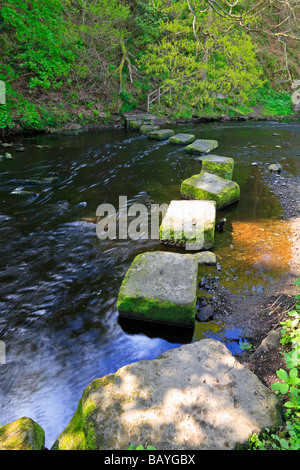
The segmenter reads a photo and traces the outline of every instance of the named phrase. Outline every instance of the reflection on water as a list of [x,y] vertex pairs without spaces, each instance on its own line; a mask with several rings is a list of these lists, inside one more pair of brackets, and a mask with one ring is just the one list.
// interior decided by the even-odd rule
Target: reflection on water
[[[11,149],[14,160],[0,162],[0,195],[2,203],[0,213],[0,338],[6,345],[6,364],[0,365],[0,426],[22,416],[28,416],[37,421],[46,431],[46,444],[49,448],[74,414],[83,389],[95,378],[106,375],[133,361],[155,358],[170,348],[208,336],[221,339],[234,354],[244,332],[228,329],[223,319],[205,324],[196,323],[194,331],[182,332],[179,336],[170,331],[165,335],[151,328],[119,322],[116,304],[119,287],[130,264],[136,255],[148,250],[169,250],[154,240],[99,240],[96,236],[96,208],[103,203],[113,204],[117,209],[120,196],[127,196],[128,204],[139,203],[146,205],[168,203],[174,199],[180,199],[180,185],[182,180],[200,171],[200,164],[180,148],[151,140],[134,132],[106,131],[81,134],[39,136],[25,140],[25,152],[19,153]],[[216,233],[215,248],[222,268],[220,280],[226,288],[246,294],[261,291],[288,268],[289,248],[280,203],[261,181],[259,167],[283,157],[283,173],[300,174],[298,154],[299,129],[297,125],[282,123],[212,123],[195,126],[181,126],[178,130],[193,133],[200,138],[211,138],[219,141],[218,154],[233,157],[236,163],[233,177],[241,185],[241,201],[222,210],[218,215],[227,219],[223,234]],[[20,195],[11,193],[19,186],[34,194]],[[280,149],[276,148],[280,141],[289,142]],[[259,166],[250,165],[255,161]]]

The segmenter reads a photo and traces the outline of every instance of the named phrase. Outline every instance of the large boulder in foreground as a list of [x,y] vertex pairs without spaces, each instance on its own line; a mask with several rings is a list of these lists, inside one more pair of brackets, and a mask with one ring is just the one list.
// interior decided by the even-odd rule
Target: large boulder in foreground
[[113,450],[126,450],[130,444],[134,445],[147,443],[159,450],[234,450],[237,446],[246,442],[253,433],[259,433],[264,427],[273,428],[280,423],[279,405],[277,396],[263,385],[249,369],[239,363],[222,343],[212,339],[205,339],[167,352],[151,362],[144,360],[123,367],[115,373],[93,381],[84,391],[73,419],[55,442],[53,449],[69,450],[86,449]]
[[43,450],[45,445],[45,434],[43,429],[36,422],[31,419],[26,417],[22,417],[22,418],[0,427],[0,450]]
[[199,174],[191,177],[183,181],[181,185],[181,195],[183,198],[190,199],[209,200],[216,201],[217,209],[219,209],[235,202],[239,200],[240,196],[240,187],[236,182],[225,179],[214,174],[203,171]]
[[216,201],[182,201],[171,201],[167,211],[162,221],[160,228],[160,242],[167,245],[182,247],[188,250],[198,251],[202,249],[208,249],[214,247],[215,220],[216,218]]
[[137,256],[133,261],[125,276],[119,291],[117,306],[120,316],[123,317],[151,322],[168,324],[176,326],[194,327],[195,321],[195,314],[197,295],[197,287],[198,263],[196,259],[190,259],[181,253],[158,252],[147,252]]

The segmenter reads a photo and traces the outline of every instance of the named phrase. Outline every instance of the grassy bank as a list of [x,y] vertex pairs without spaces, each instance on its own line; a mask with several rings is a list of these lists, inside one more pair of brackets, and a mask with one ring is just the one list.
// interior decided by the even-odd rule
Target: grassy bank
[[123,113],[136,110],[147,111],[147,94],[162,85],[165,92],[159,105],[154,104],[150,112],[169,120],[210,119],[278,119],[295,118],[291,101],[291,81],[300,77],[299,54],[294,36],[277,39],[260,30],[260,25],[269,23],[274,26],[282,11],[265,9],[262,16],[251,20],[257,31],[248,33],[249,25],[246,20],[243,28],[229,15],[225,19],[208,7],[196,15],[191,2],[175,0],[98,0],[91,2],[84,0],[3,0],[0,12],[0,79],[6,84],[6,104],[0,104],[0,127],[3,136],[13,132],[39,132],[75,126],[104,125],[119,122]]

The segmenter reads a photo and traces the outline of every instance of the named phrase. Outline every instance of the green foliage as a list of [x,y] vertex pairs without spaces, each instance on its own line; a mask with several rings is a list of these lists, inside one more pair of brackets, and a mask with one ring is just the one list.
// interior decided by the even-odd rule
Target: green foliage
[[40,86],[45,89],[61,87],[63,78],[68,76],[77,56],[76,35],[74,38],[74,29],[64,14],[64,4],[59,0],[32,0],[28,2],[21,0],[4,0],[1,11],[1,17],[8,30],[5,34],[12,33],[10,46],[8,50],[15,69],[20,75],[30,71],[31,75],[28,87]]
[[135,446],[134,444],[130,444],[130,446],[126,449],[129,450],[156,450],[156,448],[150,445],[145,445],[145,447],[141,444],[136,447]]
[[[58,126],[68,121],[77,122],[91,122],[99,117],[99,103],[103,110],[121,114],[139,107],[145,108],[148,92],[160,85],[164,85],[161,104],[153,110],[159,114],[181,119],[189,119],[193,117],[246,116],[252,113],[252,106],[258,106],[264,116],[288,116],[293,114],[289,92],[275,90],[261,79],[262,71],[257,60],[258,48],[267,41],[262,34],[258,42],[228,16],[222,18],[202,0],[67,0],[2,0],[0,11],[0,80],[5,81],[7,88],[7,104],[0,106],[0,128],[12,128],[17,124],[23,129],[39,129]],[[268,68],[269,76],[278,65],[273,52],[272,60],[263,65]],[[258,19],[255,14],[252,19],[246,15],[246,26],[257,28]],[[252,5],[251,1],[233,6],[235,11],[243,11]],[[45,95],[44,104],[39,99]]]
[[135,30],[134,31],[134,45],[139,49],[143,48],[152,42],[156,42],[160,38],[161,32],[161,26],[165,18],[162,8],[163,4],[162,0],[137,0],[135,9],[133,10]]
[[258,65],[255,46],[252,42],[251,37],[227,20],[219,18],[210,10],[198,14],[196,24],[192,14],[188,8],[186,2],[174,1],[170,7],[165,5],[164,10],[169,19],[160,26],[163,36],[159,44],[150,45],[140,61],[141,70],[147,75],[155,77],[157,84],[164,84],[167,91],[164,98],[166,106],[176,111],[184,103],[188,102],[195,109],[204,110],[209,107],[222,106],[220,99],[226,98],[226,102],[232,106],[240,105],[248,101],[249,94],[262,85],[260,77],[261,71]]
[[293,114],[292,107],[291,99],[291,95],[289,92],[281,90],[276,90],[272,88],[269,82],[265,82],[263,86],[255,92],[252,95],[249,101],[250,106],[262,106],[262,114],[266,116],[288,116]]
[[[289,317],[282,323],[282,344],[291,349],[284,355],[287,370],[279,369],[276,373],[280,381],[273,384],[272,389],[281,396],[284,402],[285,412],[285,422],[283,427],[276,434],[267,429],[263,432],[261,436],[253,435],[250,441],[249,446],[251,450],[264,450],[268,449],[277,450],[300,450],[300,375],[300,295],[296,296],[297,303],[295,309],[289,313]],[[300,277],[294,284],[300,286]]]

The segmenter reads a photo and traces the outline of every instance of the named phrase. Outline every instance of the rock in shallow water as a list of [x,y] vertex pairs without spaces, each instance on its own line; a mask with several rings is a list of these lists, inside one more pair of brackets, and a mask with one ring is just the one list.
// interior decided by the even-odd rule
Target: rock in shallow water
[[278,163],[277,164],[273,164],[269,165],[268,169],[271,171],[276,172],[281,172],[282,170],[282,165]]
[[206,154],[215,149],[218,147],[218,142],[215,140],[197,139],[192,143],[185,148],[185,151],[189,153],[204,154]]
[[202,170],[219,176],[226,179],[231,180],[233,175],[234,165],[234,161],[232,158],[215,155],[208,155],[210,156],[200,157],[202,161]]
[[0,450],[43,450],[45,443],[45,434],[43,429],[36,422],[31,419],[26,417],[23,417],[4,426],[0,427]]
[[160,141],[169,139],[171,136],[175,135],[175,132],[173,130],[167,129],[159,129],[161,130],[152,131],[148,133],[148,137],[151,139],[158,140]]
[[178,326],[194,327],[195,322],[196,294],[197,286],[198,264],[197,260],[177,253],[161,252],[146,252],[136,257],[129,268],[119,291],[117,306],[120,316],[144,321],[168,324]]
[[199,174],[191,177],[183,181],[181,185],[181,194],[183,198],[205,200],[212,200],[217,202],[217,210],[239,200],[240,196],[240,190],[239,185],[235,182],[225,179],[213,174],[205,172]]
[[238,445],[247,441],[253,433],[259,433],[263,428],[276,426],[280,421],[278,397],[262,384],[252,372],[236,360],[221,342],[211,339],[205,339],[166,352],[158,358],[151,361],[144,360],[123,367],[113,374],[94,380],[84,391],[73,419],[55,442],[53,449],[64,450],[92,449],[107,450],[126,450],[130,444],[150,444],[158,450],[234,450]]
[[193,142],[195,139],[195,135],[189,134],[179,133],[169,138],[169,143],[174,144],[182,145],[186,145]]
[[187,250],[191,250],[198,251],[198,250],[212,248],[214,244],[214,237],[216,213],[216,203],[213,201],[171,201],[167,211],[162,221],[160,228],[160,239],[161,243],[168,245],[183,247]]

